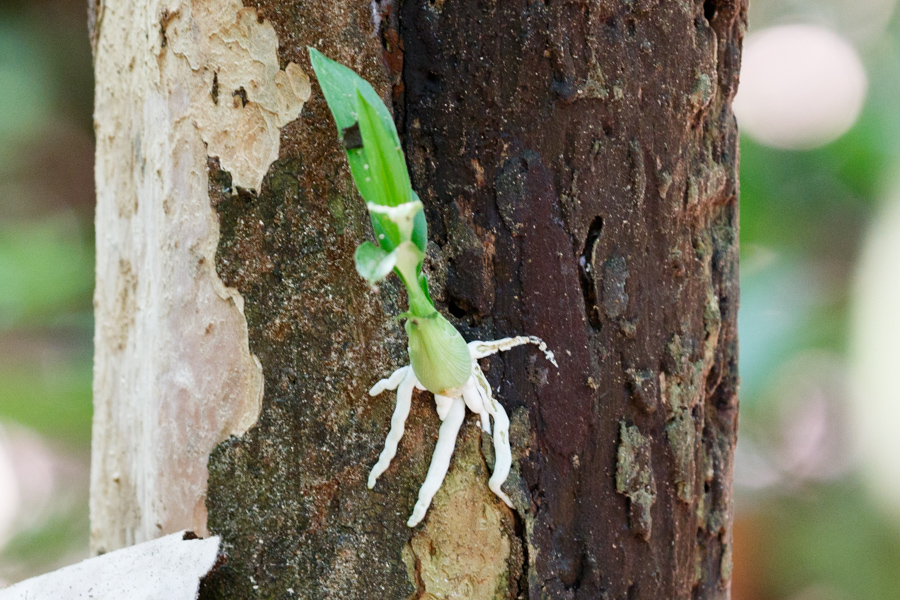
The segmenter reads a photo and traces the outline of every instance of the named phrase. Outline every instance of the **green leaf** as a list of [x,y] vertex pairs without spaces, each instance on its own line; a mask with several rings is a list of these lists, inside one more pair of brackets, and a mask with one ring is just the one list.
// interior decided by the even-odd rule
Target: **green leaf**
[[[387,252],[394,251],[399,245],[399,231],[395,224],[386,219],[382,216],[369,213],[374,232],[379,246]],[[386,229],[385,225],[390,228]]]
[[[349,68],[328,58],[313,48],[309,48],[312,65],[327,103],[334,117],[339,134],[348,143],[350,139],[344,131],[358,124],[359,117],[358,96],[363,96],[366,104],[377,116],[380,123],[385,124],[381,134],[386,133],[391,142],[388,146],[396,149],[401,145],[391,115],[383,101],[371,85]],[[386,198],[384,183],[371,175],[365,166],[371,162],[366,146],[347,148],[348,163],[355,183],[365,202],[392,206],[404,202],[404,193],[397,199]],[[383,215],[372,214],[371,218],[379,246],[388,252],[395,250],[404,240],[397,226]],[[401,155],[403,169],[399,176],[409,189],[409,178]]]
[[[381,115],[374,105],[358,90],[356,95],[360,134],[367,162],[363,164],[360,173],[354,170],[353,177],[369,179],[375,184],[377,200],[366,200],[375,204],[390,206],[396,206],[412,202],[412,190],[407,168],[392,118]],[[385,107],[379,99],[377,104]]]
[[[427,221],[423,210],[420,210],[415,216],[414,224],[412,233],[411,240],[419,249],[424,254],[427,249]],[[415,201],[422,202],[414,190],[412,192],[412,196]]]
[[376,283],[388,275],[393,269],[396,263],[398,251],[388,252],[366,240],[356,250],[354,256],[356,269],[361,276],[372,284]]
[[[343,136],[343,130],[350,128],[358,121],[356,98],[356,89],[362,94],[376,110],[384,120],[392,120],[392,116],[379,95],[370,84],[351,69],[337,62],[330,59],[314,48],[308,46],[311,62],[320,86],[334,118],[339,134]],[[396,141],[399,146],[399,136]]]
[[[430,291],[428,285],[427,280],[423,272],[420,270],[417,276],[418,283],[420,287],[424,293],[429,302],[433,305],[433,301],[430,295]],[[421,269],[421,262],[419,267]]]
[[[347,151],[351,174],[363,200],[368,204],[386,205],[382,198],[381,186],[379,182],[369,175],[365,167],[369,162],[365,149],[355,149]],[[392,251],[404,241],[396,224],[385,216],[370,213],[371,219],[378,238],[379,245],[387,251]]]
[[[420,203],[419,198],[412,189],[398,135],[390,111],[371,85],[349,68],[328,58],[313,48],[309,48],[311,62],[320,86],[334,118],[339,134],[344,142],[353,179],[367,205],[395,207],[411,202]],[[381,255],[374,253],[372,248],[357,250],[357,268],[364,277],[375,274],[382,258],[394,252],[407,241],[411,241],[421,256],[415,270],[418,274],[427,246],[427,225],[424,213],[421,208],[413,214],[411,227],[407,214],[401,215],[396,211],[375,210],[370,206],[370,216]],[[428,298],[427,283],[419,283]],[[360,252],[363,252],[363,266],[359,261]]]

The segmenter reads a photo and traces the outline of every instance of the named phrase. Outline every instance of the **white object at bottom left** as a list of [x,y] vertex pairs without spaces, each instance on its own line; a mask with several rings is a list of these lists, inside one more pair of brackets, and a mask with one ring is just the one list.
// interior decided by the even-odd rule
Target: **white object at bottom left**
[[200,581],[214,565],[218,554],[220,538],[216,536],[204,539],[184,539],[186,532],[180,532],[115,551],[42,575],[26,580],[0,591],[0,600],[195,600],[198,594]]

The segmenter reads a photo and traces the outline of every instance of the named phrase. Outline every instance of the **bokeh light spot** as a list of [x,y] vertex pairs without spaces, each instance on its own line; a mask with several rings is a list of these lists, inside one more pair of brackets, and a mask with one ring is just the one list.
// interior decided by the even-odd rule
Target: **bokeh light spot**
[[855,49],[842,37],[824,28],[810,25],[786,25],[769,28],[748,36],[744,49],[740,88],[734,104],[739,123],[745,133],[765,145],[785,149],[810,149],[824,145],[836,139],[850,129],[859,117],[866,96],[867,79],[864,67]]

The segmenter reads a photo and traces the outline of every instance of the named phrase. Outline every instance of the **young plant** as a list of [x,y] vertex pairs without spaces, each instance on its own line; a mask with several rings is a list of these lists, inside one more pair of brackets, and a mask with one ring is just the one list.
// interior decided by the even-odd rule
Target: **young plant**
[[408,311],[398,316],[405,319],[410,363],[374,385],[368,393],[375,397],[385,390],[397,390],[397,402],[384,448],[368,479],[368,488],[373,488],[379,476],[388,468],[403,434],[414,388],[432,392],[442,425],[426,478],[407,524],[412,527],[421,521],[446,475],[466,407],[480,416],[482,430],[490,434],[493,419],[493,438],[496,460],[488,487],[511,508],[511,500],[501,489],[511,467],[508,415],[495,398],[476,360],[522,344],[536,344],[555,366],[554,355],[539,338],[528,336],[467,343],[456,329],[433,305],[422,269],[427,241],[427,227],[422,203],[412,188],[400,142],[391,114],[372,86],[353,71],[310,48],[311,62],[345,147],[352,176],[369,212],[378,244],[365,241],[355,251],[356,270],[373,285],[394,272],[404,284],[408,295]]

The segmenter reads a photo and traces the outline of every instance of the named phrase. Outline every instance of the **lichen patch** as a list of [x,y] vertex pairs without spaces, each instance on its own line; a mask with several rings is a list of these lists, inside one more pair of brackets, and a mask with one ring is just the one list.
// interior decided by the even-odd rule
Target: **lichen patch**
[[695,499],[695,489],[694,485],[696,460],[695,456],[697,431],[689,410],[684,410],[666,425],[666,437],[673,456],[673,477],[678,498],[689,505]]
[[657,490],[653,473],[650,440],[641,434],[636,426],[627,426],[623,421],[620,425],[620,442],[617,454],[616,491],[629,499],[629,524],[633,533],[648,542],[652,532],[652,522],[651,509],[656,499]]

